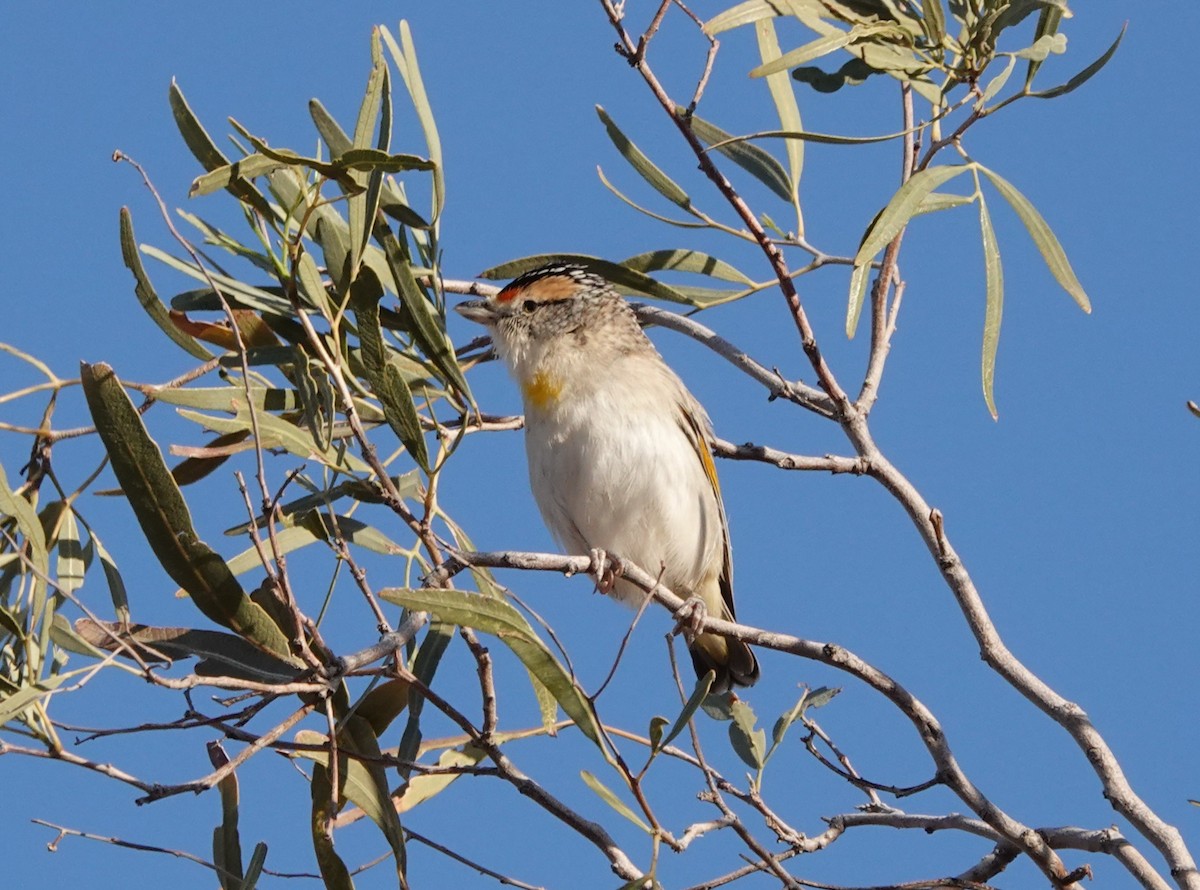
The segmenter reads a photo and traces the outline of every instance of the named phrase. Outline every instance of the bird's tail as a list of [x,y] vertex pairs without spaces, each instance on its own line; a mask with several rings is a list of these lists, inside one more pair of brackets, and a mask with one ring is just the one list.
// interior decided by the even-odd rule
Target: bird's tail
[[703,677],[710,669],[717,674],[710,692],[715,693],[727,692],[733,686],[751,686],[759,679],[760,669],[752,649],[743,641],[711,633],[702,633],[697,636],[688,648],[698,677]]

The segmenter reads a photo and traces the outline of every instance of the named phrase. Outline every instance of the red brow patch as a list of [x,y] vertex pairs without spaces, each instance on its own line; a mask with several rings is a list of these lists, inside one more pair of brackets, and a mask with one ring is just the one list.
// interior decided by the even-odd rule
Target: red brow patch
[[505,303],[513,300],[519,292],[525,288],[519,286],[515,286],[510,283],[497,294],[494,299],[498,302]]

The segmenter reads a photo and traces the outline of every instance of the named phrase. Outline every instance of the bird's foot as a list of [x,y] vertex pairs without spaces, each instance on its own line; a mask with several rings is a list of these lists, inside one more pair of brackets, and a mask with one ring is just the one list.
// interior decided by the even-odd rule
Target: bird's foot
[[707,605],[702,598],[692,594],[674,614],[676,625],[676,632],[684,635],[685,642],[690,645],[701,630],[703,624],[708,615]]
[[618,559],[607,554],[605,550],[598,548],[593,548],[590,552],[592,563],[588,571],[595,577],[597,588],[601,594],[607,595],[611,593],[617,580],[622,573],[623,569]]

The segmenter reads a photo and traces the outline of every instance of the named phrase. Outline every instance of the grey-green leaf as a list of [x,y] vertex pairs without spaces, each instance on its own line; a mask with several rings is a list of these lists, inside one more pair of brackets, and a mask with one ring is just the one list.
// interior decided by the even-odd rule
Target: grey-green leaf
[[981,367],[983,391],[987,407],[994,420],[998,415],[994,399],[994,388],[995,366],[1002,315],[1004,290],[1002,265],[998,244],[986,203],[981,194],[979,202],[979,209],[986,282],[986,298]]
[[607,804],[616,812],[624,817],[648,834],[652,833],[650,827],[638,816],[612,791],[603,784],[595,775],[583,769],[580,774],[585,783]]
[[916,213],[926,197],[944,183],[970,169],[970,165],[947,165],[928,168],[913,175],[895,194],[868,230],[855,257],[856,266],[867,263],[896,236]]
[[413,610],[427,611],[444,621],[473,628],[498,637],[550,691],[563,709],[581,731],[606,753],[596,716],[590,703],[577,684],[553,655],[521,614],[504,600],[455,590],[386,588],[380,591],[381,598]]
[[691,210],[691,201],[686,192],[644,154],[618,127],[602,106],[596,105],[595,109],[602,122],[611,141],[624,158],[642,178],[665,198],[685,210]]
[[124,263],[133,274],[135,281],[135,294],[140,304],[154,322],[169,338],[195,358],[206,361],[214,357],[212,353],[195,339],[181,331],[171,320],[167,309],[155,291],[142,264],[132,225],[131,215],[128,207],[122,207],[119,216],[121,253]]
[[1028,199],[1010,183],[998,174],[983,167],[979,169],[985,174],[1021,219],[1050,270],[1058,282],[1086,313],[1091,311],[1090,301],[1075,274],[1059,241],[1042,216]]
[[112,368],[102,363],[81,365],[81,380],[90,412],[118,480],[155,555],[173,580],[189,593],[198,607],[212,620],[232,630],[274,656],[291,662],[287,637],[262,609],[248,598],[223,559],[196,535],[188,507],[163,458]]
[[[785,201],[792,203],[792,187],[787,173],[774,157],[754,144],[745,142],[729,142],[731,134],[695,115],[691,115],[688,120],[692,130],[700,140],[711,146],[720,143],[725,143],[715,149],[720,152],[766,186],[771,191]],[[676,114],[683,115],[685,110],[677,107]]]

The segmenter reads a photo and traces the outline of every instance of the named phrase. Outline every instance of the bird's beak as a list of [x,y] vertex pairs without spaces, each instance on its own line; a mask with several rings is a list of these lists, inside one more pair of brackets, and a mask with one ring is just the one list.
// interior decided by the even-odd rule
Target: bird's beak
[[454,308],[461,315],[471,321],[488,326],[494,325],[499,318],[499,314],[492,303],[486,300],[475,300],[457,304]]

